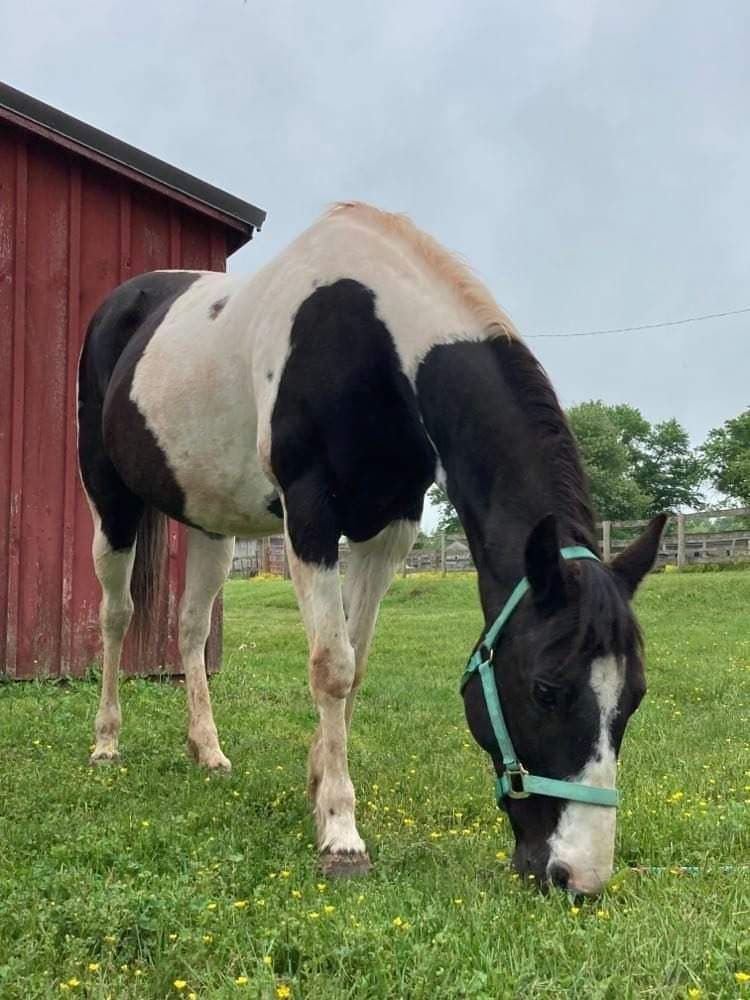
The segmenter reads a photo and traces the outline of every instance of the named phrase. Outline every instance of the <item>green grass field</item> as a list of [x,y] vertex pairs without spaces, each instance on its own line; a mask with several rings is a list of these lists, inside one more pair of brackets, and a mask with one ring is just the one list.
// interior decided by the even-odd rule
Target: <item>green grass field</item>
[[[305,674],[305,642],[290,585],[280,581],[233,581],[227,586],[225,667],[211,682],[217,723],[235,771],[230,779],[209,779],[184,756],[185,693],[176,685],[137,681],[123,684],[123,766],[92,771],[86,764],[98,694],[96,683],[0,685],[0,999],[17,1000],[55,996],[105,998],[356,998],[749,997],[750,965],[750,871],[723,871],[750,861],[750,572],[650,577],[637,603],[647,640],[650,693],[628,731],[622,766],[617,872],[605,896],[577,907],[561,892],[543,897],[509,871],[507,858],[512,846],[507,823],[496,808],[487,760],[467,734],[456,684],[480,625],[473,577],[398,579],[384,603],[368,675],[355,716],[350,755],[362,830],[376,865],[367,879],[325,883],[316,868],[305,790],[306,751],[315,724]],[[663,874],[638,875],[630,865],[663,866]],[[675,865],[701,866],[701,875],[672,874]]]

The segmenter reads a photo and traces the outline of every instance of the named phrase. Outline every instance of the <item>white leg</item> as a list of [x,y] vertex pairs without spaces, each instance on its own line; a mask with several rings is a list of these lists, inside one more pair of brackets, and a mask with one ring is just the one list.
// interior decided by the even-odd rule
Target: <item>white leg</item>
[[234,538],[213,539],[196,529],[189,528],[185,588],[180,606],[179,643],[185,677],[188,707],[188,748],[198,764],[211,770],[229,773],[232,766],[221,750],[213,716],[205,666],[205,645],[209,634],[211,614],[214,601],[230,570],[234,545]]
[[346,713],[347,725],[350,725],[357,691],[364,677],[371,642],[381,601],[387,590],[398,568],[411,549],[419,530],[418,522],[403,520],[391,524],[376,536],[364,543],[350,543],[350,557],[344,584],[344,601],[347,614],[348,633],[355,653],[355,675],[352,688],[347,698]]
[[319,850],[324,854],[324,870],[330,874],[354,874],[366,872],[370,867],[364,844],[356,827],[354,790],[348,770],[347,749],[347,731],[352,709],[354,688],[363,674],[379,604],[396,567],[413,543],[416,529],[410,521],[390,527],[370,542],[354,546],[347,582],[348,622],[345,613],[338,567],[327,568],[305,563],[296,556],[290,544],[290,568],[310,641],[309,675],[311,692],[319,713],[320,723],[311,748],[309,762],[309,786],[314,808]]
[[102,598],[100,606],[100,621],[103,644],[103,665],[100,703],[95,722],[96,745],[89,760],[93,764],[116,761],[119,757],[118,741],[121,724],[121,716],[118,687],[118,674],[123,641],[133,614],[133,603],[130,592],[130,585],[135,553],[135,545],[128,549],[114,551],[101,529],[100,520],[93,509],[94,517],[94,539],[92,549],[95,571],[102,588]]

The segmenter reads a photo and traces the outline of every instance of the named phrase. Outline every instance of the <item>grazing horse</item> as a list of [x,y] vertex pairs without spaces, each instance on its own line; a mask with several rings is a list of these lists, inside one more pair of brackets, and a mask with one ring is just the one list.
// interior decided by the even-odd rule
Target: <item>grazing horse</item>
[[[444,483],[463,524],[474,558],[494,680],[517,756],[539,776],[612,790],[623,729],[645,690],[641,642],[628,600],[655,558],[663,520],[657,520],[633,546],[608,566],[596,560],[596,537],[588,491],[573,438],[547,377],[490,294],[463,264],[405,218],[348,202],[336,206],[252,278],[185,270],[154,272],[127,281],[100,306],[88,329],[79,371],[79,450],[81,474],[94,519],[93,559],[102,590],[103,677],[92,763],[116,759],[121,721],[117,682],[121,646],[135,607],[147,597],[159,551],[158,522],[166,514],[188,526],[188,553],[178,632],[189,708],[188,745],[199,765],[218,772],[230,770],[214,724],[203,658],[212,604],[230,569],[235,535],[258,536],[284,530],[292,576],[309,642],[309,684],[320,718],[309,756],[309,783],[323,867],[330,874],[365,872],[370,863],[355,821],[355,797],[347,760],[347,735],[381,599],[417,535],[425,491],[436,478]],[[611,874],[615,826],[612,807],[517,790],[505,803],[516,838],[516,868],[576,891],[596,892]],[[478,671],[468,675],[463,692],[469,726],[502,777],[506,767]],[[521,577],[530,588],[499,636],[490,628]],[[348,537],[352,553],[343,583],[336,564],[340,535]],[[589,559],[562,558],[563,546],[586,547]]]

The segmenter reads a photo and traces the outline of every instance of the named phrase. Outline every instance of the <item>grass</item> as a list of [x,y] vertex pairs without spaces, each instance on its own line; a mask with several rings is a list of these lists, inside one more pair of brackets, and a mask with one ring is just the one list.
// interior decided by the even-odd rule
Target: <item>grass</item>
[[[316,868],[304,789],[306,749],[315,723],[304,671],[305,645],[290,586],[282,581],[231,581],[226,590],[226,667],[211,681],[217,722],[235,771],[230,780],[207,779],[184,756],[184,692],[174,685],[132,680],[122,686],[124,766],[96,771],[85,765],[98,693],[95,683],[0,685],[0,999],[15,1000],[57,996],[103,998],[355,998],[750,997],[735,975],[750,970],[750,872],[720,870],[750,861],[750,573],[650,577],[637,603],[648,642],[650,693],[628,732],[622,769],[617,873],[604,897],[575,908],[561,892],[544,898],[508,870],[511,835],[494,803],[487,761],[468,736],[457,691],[458,676],[480,626],[472,577],[398,579],[384,603],[368,676],[355,718],[350,757],[359,799],[360,826],[376,865],[369,879],[325,884]],[[636,874],[631,865],[699,865],[700,875]]]

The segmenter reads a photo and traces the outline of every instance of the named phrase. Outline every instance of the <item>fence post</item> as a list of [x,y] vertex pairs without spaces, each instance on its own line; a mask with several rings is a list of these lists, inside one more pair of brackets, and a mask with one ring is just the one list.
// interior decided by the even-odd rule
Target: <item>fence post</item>
[[602,522],[602,547],[604,560],[608,562],[611,557],[611,520],[606,520]]
[[283,580],[290,580],[290,573],[288,557],[286,543],[283,547]]
[[261,570],[263,574],[270,574],[270,539],[266,537],[262,538],[260,543],[261,547]]
[[440,542],[440,561],[441,573],[444,578],[447,574],[446,551],[446,533],[444,529],[441,531]]
[[685,522],[685,515],[680,512],[677,516],[677,562],[678,568],[683,568],[686,564]]

